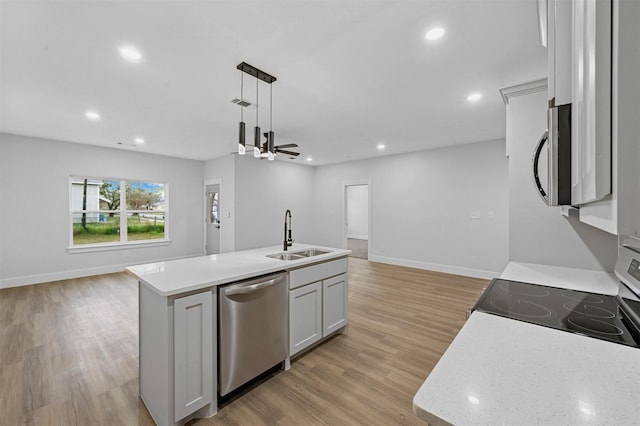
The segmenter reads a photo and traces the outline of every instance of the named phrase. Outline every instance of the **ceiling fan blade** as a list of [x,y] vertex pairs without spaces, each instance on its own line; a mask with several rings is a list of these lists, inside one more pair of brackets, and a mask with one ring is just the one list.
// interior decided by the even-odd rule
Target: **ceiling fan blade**
[[276,148],[276,152],[279,153],[286,154],[284,155],[296,156],[300,155],[300,153],[284,150],[283,150]]
[[281,148],[293,148],[298,147],[298,145],[294,143],[289,143],[291,144],[287,144],[275,146],[276,149]]

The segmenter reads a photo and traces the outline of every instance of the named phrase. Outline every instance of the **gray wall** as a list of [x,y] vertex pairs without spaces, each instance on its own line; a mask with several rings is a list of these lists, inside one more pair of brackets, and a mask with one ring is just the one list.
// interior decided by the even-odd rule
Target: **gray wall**
[[313,167],[297,164],[292,162],[259,160],[249,156],[234,156],[235,162],[235,249],[239,250],[276,245],[282,245],[284,237],[284,216],[287,209],[291,209],[293,236],[296,242],[316,244],[315,234],[323,232],[324,227],[314,223],[314,181],[315,171]]
[[370,181],[371,187],[370,260],[474,276],[489,277],[499,274],[507,263],[508,255],[507,163],[504,153],[504,141],[486,142],[360,161],[317,167],[315,181],[316,221],[323,228],[318,227],[317,242],[324,245],[341,247],[344,243],[344,185],[356,181]]
[[[26,284],[123,270],[126,265],[203,254],[203,229],[202,224],[204,201],[202,194],[203,162],[184,160],[142,153],[12,135],[0,134],[0,244],[0,287]],[[136,179],[169,183],[169,221],[171,244],[166,246],[134,248],[86,253],[68,253],[70,229],[69,210],[69,175]]]
[[510,260],[514,261],[598,270],[612,270],[617,256],[617,240],[615,236],[580,222],[575,218],[568,218],[561,215],[560,207],[550,207],[545,205],[535,191],[531,173],[532,154],[538,141],[547,127],[546,120],[547,97],[546,90],[535,93],[511,98],[507,107],[507,140],[509,195],[509,236]]

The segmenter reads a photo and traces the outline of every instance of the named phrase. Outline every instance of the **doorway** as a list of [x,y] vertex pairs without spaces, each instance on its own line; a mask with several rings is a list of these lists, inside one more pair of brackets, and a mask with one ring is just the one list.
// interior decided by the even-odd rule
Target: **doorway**
[[345,225],[346,247],[353,252],[349,256],[364,259],[368,259],[369,249],[369,184],[349,184],[345,186]]
[[205,235],[205,251],[207,255],[218,254],[221,252],[221,228],[220,189],[220,183],[207,183],[205,186]]

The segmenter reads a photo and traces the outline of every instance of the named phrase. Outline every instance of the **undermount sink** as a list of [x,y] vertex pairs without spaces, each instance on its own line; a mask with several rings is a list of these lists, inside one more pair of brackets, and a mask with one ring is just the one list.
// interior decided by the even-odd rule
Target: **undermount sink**
[[322,250],[318,249],[310,249],[302,251],[294,252],[291,254],[298,255],[305,257],[311,257],[315,256],[329,253],[329,251]]
[[295,260],[305,258],[305,256],[296,254],[297,253],[277,253],[269,255],[265,256],[267,257],[279,260],[284,260],[288,261],[291,260]]
[[317,249],[310,249],[301,251],[286,253],[288,252],[282,253],[278,253],[265,256],[274,259],[290,261],[291,260],[297,260],[305,258],[329,253],[329,251]]

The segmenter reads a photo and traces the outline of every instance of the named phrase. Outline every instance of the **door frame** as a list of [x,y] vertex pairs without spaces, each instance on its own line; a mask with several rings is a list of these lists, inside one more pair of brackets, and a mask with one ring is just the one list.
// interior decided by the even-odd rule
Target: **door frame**
[[223,237],[222,239],[223,230],[222,221],[223,223],[222,210],[222,199],[223,187],[221,178],[217,178],[213,179],[208,179],[204,180],[201,194],[202,194],[203,205],[202,209],[203,213],[203,247],[203,254],[206,255],[207,233],[207,215],[206,188],[209,185],[219,185],[219,202],[218,206],[220,218],[220,227],[218,228],[220,231],[219,235],[220,241],[220,253],[224,252],[223,251]]
[[348,246],[347,235],[347,187],[352,186],[367,185],[368,191],[368,203],[367,207],[368,223],[367,257],[368,259],[371,253],[372,239],[373,238],[372,231],[372,188],[371,179],[359,179],[355,180],[347,180],[342,182],[342,246],[345,250]]

